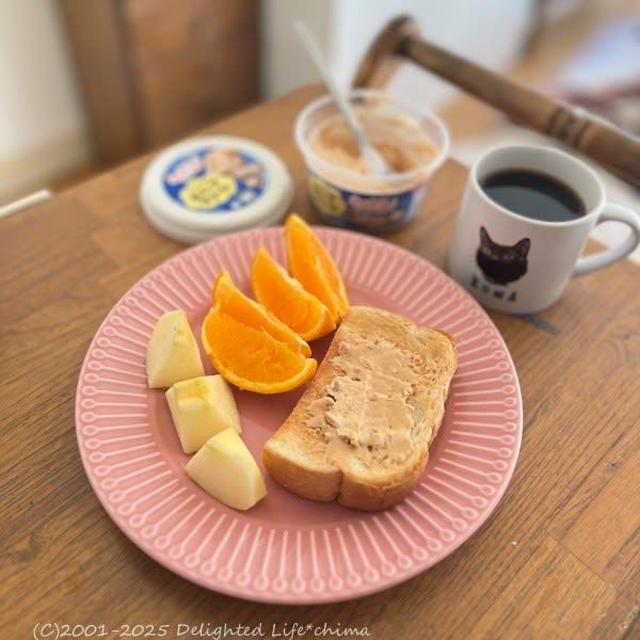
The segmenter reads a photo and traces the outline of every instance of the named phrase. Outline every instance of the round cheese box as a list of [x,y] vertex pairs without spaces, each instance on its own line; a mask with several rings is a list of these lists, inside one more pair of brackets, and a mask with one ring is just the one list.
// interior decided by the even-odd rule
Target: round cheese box
[[265,146],[245,138],[217,135],[186,140],[166,149],[155,157],[147,167],[140,186],[140,202],[147,218],[158,231],[178,241],[192,244],[206,240],[214,236],[253,227],[266,226],[278,222],[287,212],[293,196],[293,183],[289,172],[280,158]]

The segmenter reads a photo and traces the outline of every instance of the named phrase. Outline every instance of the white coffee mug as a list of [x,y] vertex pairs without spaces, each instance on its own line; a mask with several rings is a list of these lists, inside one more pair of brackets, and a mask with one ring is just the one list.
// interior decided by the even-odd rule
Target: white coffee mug
[[[472,166],[449,254],[448,268],[451,275],[474,295],[484,306],[512,313],[532,313],[543,309],[557,301],[572,276],[582,275],[610,264],[625,257],[640,244],[640,216],[631,210],[607,201],[604,187],[600,178],[588,165],[567,153],[553,148],[536,146],[507,146],[488,151]],[[584,201],[586,214],[569,221],[551,222],[525,217],[499,205],[484,192],[481,184],[490,174],[507,169],[524,169],[552,176],[571,188]],[[579,257],[594,225],[606,221],[617,221],[628,225],[632,234],[617,246],[586,257]]]

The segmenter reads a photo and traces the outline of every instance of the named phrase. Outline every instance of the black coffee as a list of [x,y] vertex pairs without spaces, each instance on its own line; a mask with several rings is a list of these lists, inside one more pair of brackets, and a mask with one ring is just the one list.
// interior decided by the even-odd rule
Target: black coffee
[[582,200],[571,188],[555,178],[545,174],[525,169],[511,169],[496,172],[490,175],[482,181],[482,189],[493,201],[515,213],[534,219],[549,222],[561,222],[574,220],[586,214],[586,209]]

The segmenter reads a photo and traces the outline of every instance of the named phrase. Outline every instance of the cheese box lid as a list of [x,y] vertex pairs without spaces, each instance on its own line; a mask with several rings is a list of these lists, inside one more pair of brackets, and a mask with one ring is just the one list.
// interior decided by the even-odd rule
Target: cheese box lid
[[170,147],[158,154],[147,167],[140,186],[140,202],[147,218],[158,231],[180,242],[197,243],[217,235],[254,227],[266,226],[278,222],[288,211],[293,195],[293,182],[289,172],[280,158],[265,146],[245,138],[217,135],[186,140]]

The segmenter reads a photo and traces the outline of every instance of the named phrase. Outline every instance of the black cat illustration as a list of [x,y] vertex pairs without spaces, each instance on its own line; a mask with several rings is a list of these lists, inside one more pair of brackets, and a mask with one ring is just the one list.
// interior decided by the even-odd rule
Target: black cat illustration
[[530,238],[523,238],[512,246],[500,245],[492,240],[485,227],[480,227],[480,245],[476,254],[476,262],[489,282],[499,285],[505,285],[521,278],[527,271],[527,257],[531,244]]

